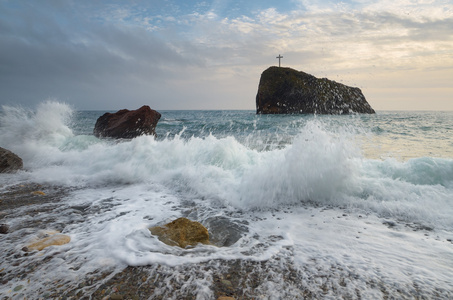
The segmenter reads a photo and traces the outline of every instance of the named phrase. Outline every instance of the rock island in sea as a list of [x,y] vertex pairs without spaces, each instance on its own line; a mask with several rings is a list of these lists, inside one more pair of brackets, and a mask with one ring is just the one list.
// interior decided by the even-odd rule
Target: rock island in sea
[[286,67],[270,67],[262,73],[259,84],[256,100],[257,114],[346,114],[359,113],[374,114],[375,112],[366,100],[360,89],[356,87],[350,87],[340,83],[324,78],[319,79],[312,75]]

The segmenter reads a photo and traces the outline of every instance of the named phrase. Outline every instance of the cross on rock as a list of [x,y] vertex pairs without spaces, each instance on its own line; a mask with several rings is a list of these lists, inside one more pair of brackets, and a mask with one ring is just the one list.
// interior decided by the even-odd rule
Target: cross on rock
[[279,68],[281,65],[281,58],[282,58],[284,57],[279,54],[279,56],[275,57],[279,59]]

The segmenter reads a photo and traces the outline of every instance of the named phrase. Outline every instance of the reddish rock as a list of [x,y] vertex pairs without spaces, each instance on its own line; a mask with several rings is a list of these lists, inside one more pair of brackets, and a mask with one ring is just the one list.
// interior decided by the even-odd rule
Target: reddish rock
[[97,119],[94,130],[94,136],[99,137],[126,138],[133,138],[142,135],[155,135],[155,129],[160,118],[161,114],[158,112],[145,105],[138,109],[132,111],[125,109],[119,111],[115,113],[106,113]]

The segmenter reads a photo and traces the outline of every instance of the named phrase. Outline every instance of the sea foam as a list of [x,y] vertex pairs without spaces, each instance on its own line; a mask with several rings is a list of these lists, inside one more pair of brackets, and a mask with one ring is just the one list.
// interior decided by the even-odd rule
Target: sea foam
[[440,223],[444,226],[453,224],[445,215],[452,212],[451,205],[453,181],[453,163],[452,159],[423,157],[402,161],[390,158],[382,160],[366,158],[361,150],[363,130],[346,123],[341,127],[337,118],[330,124],[331,119],[313,118],[305,122],[283,146],[259,150],[248,144],[255,131],[248,132],[249,138],[239,140],[233,135],[218,137],[213,135],[182,137],[183,132],[157,140],[152,136],[143,136],[130,140],[97,139],[90,135],[74,135],[71,129],[73,112],[69,106],[61,103],[48,101],[39,106],[35,112],[13,107],[3,107],[0,136],[2,143],[23,158],[28,178],[33,181],[82,187],[130,184],[158,184],[188,198],[198,198],[242,209],[278,208],[282,205],[293,205],[308,203],[367,209],[389,216],[416,222]]

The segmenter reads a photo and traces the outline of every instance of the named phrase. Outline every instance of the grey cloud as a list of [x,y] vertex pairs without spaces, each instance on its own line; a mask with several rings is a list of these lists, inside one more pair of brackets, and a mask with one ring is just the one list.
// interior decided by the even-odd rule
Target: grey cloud
[[137,90],[137,84],[162,80],[179,76],[180,69],[191,64],[190,59],[186,59],[156,35],[141,28],[93,23],[78,23],[76,19],[67,18],[63,21],[48,17],[52,12],[41,13],[43,8],[38,9],[38,13],[30,11],[35,7],[28,7],[20,11],[4,11],[0,17],[0,99],[2,103],[16,102],[25,104],[30,101],[36,101],[37,97],[55,96],[65,98],[90,98],[88,91],[92,93],[91,98],[96,98],[95,94],[102,94],[98,91],[107,87],[114,90],[123,90],[129,88]]
[[[396,39],[403,41],[413,40],[416,41],[437,41],[448,40],[453,37],[453,31],[450,29],[453,28],[453,19],[449,19],[435,20],[426,18],[421,20],[415,20],[407,16],[405,17],[387,12],[383,12],[374,14],[364,13],[357,14],[355,28],[349,28],[364,34],[368,33],[379,32],[381,33],[380,39],[390,41]],[[404,35],[398,35],[397,33],[399,29],[407,30]],[[382,30],[383,28],[392,29],[384,33]],[[379,42],[380,38],[375,41]],[[349,32],[345,30],[344,32]]]

